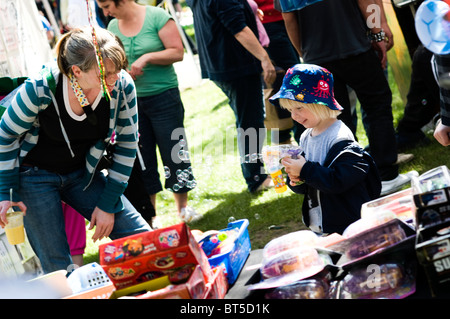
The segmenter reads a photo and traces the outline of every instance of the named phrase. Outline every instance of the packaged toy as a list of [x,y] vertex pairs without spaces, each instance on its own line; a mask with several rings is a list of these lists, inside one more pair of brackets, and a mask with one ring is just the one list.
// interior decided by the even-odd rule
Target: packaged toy
[[100,245],[99,248],[99,257],[101,265],[118,290],[145,282],[159,277],[168,276],[171,282],[179,283],[186,279],[190,275],[189,270],[194,269],[192,268],[199,264],[207,282],[211,276],[211,267],[204,253],[190,232],[189,229],[185,223],[175,225],[137,234]]
[[371,218],[374,215],[382,214],[385,212],[403,221],[414,225],[415,221],[416,206],[415,206],[413,198],[413,193],[412,188],[408,188],[408,189],[397,192],[363,204],[361,210],[361,219]]
[[339,284],[340,288],[339,292],[338,299],[399,299],[404,298],[415,292],[415,263],[411,262],[407,263],[393,261],[390,262],[363,264],[358,267],[353,268],[344,278]]
[[309,230],[301,230],[299,231],[293,232],[273,239],[266,244],[263,250],[263,260],[267,260],[277,254],[293,248],[302,247],[316,247],[319,242],[319,237],[313,232]]
[[323,280],[317,279],[305,279],[292,284],[276,288],[266,293],[264,297],[267,299],[328,299],[328,294],[329,286],[327,282]]

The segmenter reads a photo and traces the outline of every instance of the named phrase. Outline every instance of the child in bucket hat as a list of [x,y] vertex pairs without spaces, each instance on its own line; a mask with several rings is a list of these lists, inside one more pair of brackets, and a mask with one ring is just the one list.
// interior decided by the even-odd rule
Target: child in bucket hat
[[333,92],[333,75],[326,69],[317,65],[305,64],[297,64],[287,71],[280,90],[269,99],[275,106],[284,108],[290,111],[293,119],[303,125],[306,129],[302,134],[299,141],[299,145],[303,152],[299,159],[283,158],[282,163],[288,176],[288,184],[292,191],[305,195],[302,208],[303,220],[310,229],[319,234],[338,233],[342,234],[346,227],[360,218],[360,212],[362,204],[379,197],[381,189],[381,182],[376,165],[372,158],[356,141],[352,132],[342,121],[337,118],[343,109],[335,99]]

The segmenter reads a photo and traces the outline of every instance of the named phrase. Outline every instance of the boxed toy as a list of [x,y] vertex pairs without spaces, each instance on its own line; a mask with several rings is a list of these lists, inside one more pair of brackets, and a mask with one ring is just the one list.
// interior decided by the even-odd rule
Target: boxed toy
[[213,281],[206,284],[207,290],[205,295],[205,299],[223,299],[225,296],[228,290],[228,282],[225,273],[225,269],[220,266],[218,267],[213,268]]
[[416,290],[415,280],[416,276],[416,264],[410,259],[401,260],[400,258],[390,257],[388,258],[382,258],[374,259],[369,263],[360,263],[351,268],[342,280],[337,283],[337,288],[335,289],[333,298],[338,299],[402,299],[414,293]]
[[417,209],[416,216],[416,224],[418,228],[427,227],[425,226],[441,223],[450,220],[450,175],[447,166],[440,166],[429,171],[417,177],[413,177],[411,183],[412,183],[414,202]]
[[363,204],[361,210],[361,219],[367,218],[374,214],[378,214],[386,212],[392,213],[395,217],[407,223],[414,224],[415,220],[416,207],[413,199],[413,195],[412,188],[408,188],[408,189],[397,192],[377,199]]
[[432,295],[436,297],[444,294],[448,294],[450,290],[450,220],[444,223],[431,226],[424,229],[417,235],[416,248],[417,257],[419,262],[424,268]]
[[202,272],[201,268],[198,264],[194,269],[192,273],[185,283],[175,284],[171,284],[161,289],[146,292],[146,293],[138,295],[134,297],[128,296],[128,298],[145,299],[205,299],[207,289],[205,279]]
[[336,264],[341,267],[353,264],[356,262],[369,257],[383,253],[387,250],[395,249],[404,245],[414,247],[414,242],[416,234],[413,228],[400,220],[395,218],[387,222],[365,230],[361,232],[355,232],[355,235],[349,237],[342,241],[330,246],[329,249],[343,255]]
[[417,209],[416,219],[417,225],[416,252],[419,262],[423,267],[427,277],[432,296],[438,296],[448,292],[450,288],[450,179],[450,174],[447,166],[440,166],[412,179],[412,185],[415,193],[414,198]]
[[118,290],[135,285],[157,278],[167,275],[171,283],[183,282],[191,273],[190,269],[199,264],[206,281],[209,281],[212,275],[210,265],[203,251],[199,246],[185,223],[181,223],[173,226],[133,235],[106,243],[99,246],[99,257],[101,265]]

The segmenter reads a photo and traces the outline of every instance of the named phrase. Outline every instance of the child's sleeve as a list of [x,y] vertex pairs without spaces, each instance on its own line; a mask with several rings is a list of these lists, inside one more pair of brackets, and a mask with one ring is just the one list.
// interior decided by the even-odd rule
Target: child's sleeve
[[306,162],[301,171],[300,178],[302,180],[307,184],[325,193],[342,193],[350,189],[356,185],[363,182],[367,176],[370,168],[369,164],[363,157],[351,152],[347,152],[339,156],[330,167],[325,167],[316,162]]

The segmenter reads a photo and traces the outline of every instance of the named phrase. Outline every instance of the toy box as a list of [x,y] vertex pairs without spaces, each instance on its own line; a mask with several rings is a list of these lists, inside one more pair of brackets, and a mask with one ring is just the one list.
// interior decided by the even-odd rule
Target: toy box
[[438,224],[450,220],[450,177],[447,167],[443,166],[431,170],[417,177],[412,177],[412,186],[414,194],[414,202],[417,209],[416,214],[416,224],[418,228],[426,227],[429,225]]
[[[230,222],[227,229],[232,229],[237,228],[239,229],[237,238],[234,243],[228,251],[223,253],[219,254],[213,256],[208,259],[211,267],[215,267],[221,265],[225,268],[227,280],[230,285],[235,282],[242,268],[250,253],[251,249],[250,238],[249,239],[248,227],[249,223],[248,219],[243,219],[232,222]],[[225,229],[221,231],[225,231]]]
[[371,215],[372,214],[377,214],[385,212],[391,212],[397,218],[407,223],[414,224],[415,220],[416,208],[413,198],[413,193],[411,188],[391,194],[363,204],[361,210],[361,217],[362,219]]
[[434,297],[446,294],[450,291],[450,221],[435,225],[422,229],[422,231],[418,233],[416,240],[416,249],[417,259],[424,269],[427,277],[431,293]]
[[431,292],[432,296],[438,296],[448,292],[450,289],[450,175],[447,166],[440,166],[429,171],[412,180],[412,185],[415,193],[414,200],[417,207],[416,220],[417,226],[416,249],[417,259],[424,269],[426,274]]
[[103,244],[99,246],[99,254],[100,264],[115,286],[117,290],[132,286],[157,278],[167,275],[171,283],[184,282],[188,276],[192,273],[191,269],[199,264],[206,281],[209,281],[212,275],[210,264],[204,253],[192,235],[189,229],[185,223],[182,223],[164,228],[142,233],[119,239]]
[[378,255],[387,251],[395,249],[404,245],[408,246],[411,245],[411,249],[414,250],[414,242],[416,234],[413,228],[409,225],[400,220],[395,218],[387,222],[372,228],[363,231],[342,241],[330,246],[329,249],[342,255],[336,265],[345,268],[374,255]]
[[228,290],[228,282],[225,273],[225,269],[220,266],[218,267],[213,268],[213,280],[212,282],[208,282],[206,285],[207,290],[205,295],[205,299],[224,299],[225,296]]
[[205,279],[202,272],[201,268],[198,264],[194,269],[191,275],[188,280],[184,283],[178,284],[171,284],[161,289],[146,292],[146,293],[135,296],[134,298],[139,299],[205,299],[207,289]]
[[379,258],[372,259],[370,263],[360,263],[349,269],[344,278],[337,283],[338,288],[334,290],[334,299],[402,299],[407,297],[416,291],[416,286],[415,281],[416,275],[416,263],[410,258],[401,259],[405,257],[401,253],[399,258],[384,255]]

